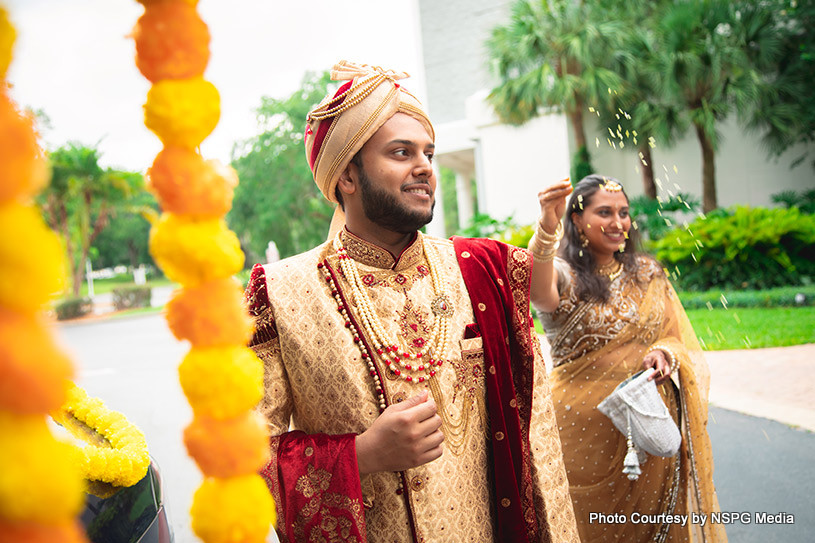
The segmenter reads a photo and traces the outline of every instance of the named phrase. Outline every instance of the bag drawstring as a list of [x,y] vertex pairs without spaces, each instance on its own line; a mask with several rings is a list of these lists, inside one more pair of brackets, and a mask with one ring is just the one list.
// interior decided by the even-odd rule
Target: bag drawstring
[[637,480],[641,472],[638,455],[632,439],[631,422],[630,409],[626,409],[627,429],[627,452],[624,461],[624,467],[622,472],[627,475],[629,480]]

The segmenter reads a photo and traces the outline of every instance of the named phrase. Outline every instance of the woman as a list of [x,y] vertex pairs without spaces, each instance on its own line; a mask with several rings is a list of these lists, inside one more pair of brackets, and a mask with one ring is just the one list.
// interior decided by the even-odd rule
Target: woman
[[[706,429],[709,374],[686,316],[659,263],[637,250],[627,196],[615,179],[590,174],[573,188],[565,181],[539,193],[543,214],[530,244],[536,266],[543,266],[551,280],[531,294],[551,344],[554,368],[550,379],[572,498],[583,542],[609,541],[726,541],[722,525],[696,525],[669,515],[689,515],[691,511],[706,513],[719,510],[712,480],[712,454]],[[624,379],[644,368],[655,368],[655,379],[667,407],[681,425],[683,447],[674,458],[647,457],[636,480],[630,480],[622,471],[627,447],[626,438],[596,407]],[[558,250],[561,235],[564,245]]]

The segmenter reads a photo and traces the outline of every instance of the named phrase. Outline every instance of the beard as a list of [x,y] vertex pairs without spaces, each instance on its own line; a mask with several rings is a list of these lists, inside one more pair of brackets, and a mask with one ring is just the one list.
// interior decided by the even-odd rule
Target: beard
[[418,230],[430,222],[433,217],[434,200],[430,210],[427,212],[411,210],[399,202],[395,196],[372,183],[362,167],[359,167],[359,185],[361,193],[361,201],[364,213],[367,219],[384,229],[403,234],[409,234]]

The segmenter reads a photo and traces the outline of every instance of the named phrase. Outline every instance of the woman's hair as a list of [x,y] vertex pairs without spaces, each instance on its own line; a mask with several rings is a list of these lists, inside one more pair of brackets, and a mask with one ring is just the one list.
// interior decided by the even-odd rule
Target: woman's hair
[[[609,296],[609,278],[595,273],[595,258],[588,249],[581,246],[580,233],[572,220],[572,215],[577,214],[582,216],[584,208],[589,206],[595,193],[607,182],[619,183],[615,178],[595,174],[591,174],[580,180],[575,186],[567,205],[564,221],[564,234],[559,253],[575,272],[577,277],[576,290],[578,297],[606,302]],[[639,250],[639,234],[632,223],[622,252],[614,252],[614,258],[622,264],[627,272],[636,273],[638,267],[636,258]],[[628,202],[628,197],[623,189],[623,194]]]

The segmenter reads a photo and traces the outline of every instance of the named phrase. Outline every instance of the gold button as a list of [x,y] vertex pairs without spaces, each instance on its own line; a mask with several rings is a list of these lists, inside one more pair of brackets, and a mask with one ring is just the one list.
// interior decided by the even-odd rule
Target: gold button
[[424,488],[425,483],[424,478],[420,476],[416,476],[411,479],[410,483],[411,487],[414,491],[418,491]]
[[504,433],[499,431],[495,433],[495,439],[498,441],[500,441],[504,439]]
[[393,403],[399,403],[407,399],[407,394],[403,392],[397,392],[393,397]]
[[511,500],[507,498],[503,498],[501,501],[501,503],[502,507],[506,508],[510,506],[511,504]]
[[479,310],[483,312],[487,309],[485,304],[483,303],[479,303],[478,306]]
[[494,375],[496,372],[496,370],[494,366],[490,366],[488,371],[492,374]]
[[304,453],[306,457],[309,457],[313,455],[314,451],[312,447],[310,446],[309,446],[305,448]]
[[515,408],[517,407],[517,402],[515,398],[511,399],[509,403],[510,407]]
[[464,250],[461,254],[462,257],[464,258],[468,258],[472,255],[469,252],[465,251]]

